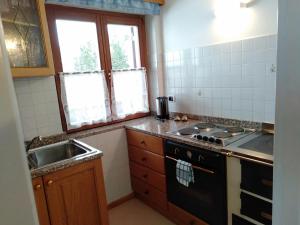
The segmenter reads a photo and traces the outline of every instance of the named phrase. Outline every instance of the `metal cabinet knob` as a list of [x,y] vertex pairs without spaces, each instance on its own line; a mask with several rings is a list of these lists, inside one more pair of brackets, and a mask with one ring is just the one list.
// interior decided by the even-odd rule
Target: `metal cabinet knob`
[[37,190],[38,190],[42,187],[40,186],[42,185],[39,184],[35,185],[34,189]]
[[144,157],[141,159],[143,162],[147,161],[147,159],[148,158]]
[[49,180],[47,183],[48,186],[51,186],[53,184],[53,180]]

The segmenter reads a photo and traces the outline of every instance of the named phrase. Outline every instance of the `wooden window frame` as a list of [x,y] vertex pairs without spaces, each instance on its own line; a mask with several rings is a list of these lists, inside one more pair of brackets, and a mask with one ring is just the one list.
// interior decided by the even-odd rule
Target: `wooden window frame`
[[[143,117],[150,115],[150,103],[149,106],[149,112],[145,113],[138,113],[127,116],[125,118],[91,125],[85,125],[79,128],[73,129],[68,129],[61,98],[61,85],[59,75],[58,73],[62,71],[62,63],[55,20],[57,19],[68,19],[80,21],[88,21],[96,23],[97,29],[99,52],[101,67],[105,72],[105,76],[110,96],[110,106],[112,105],[111,98],[111,80],[109,75],[112,69],[110,53],[109,37],[108,36],[107,24],[121,24],[138,26],[141,63],[142,67],[148,68],[147,61],[146,36],[145,25],[145,17],[140,15],[135,15],[119,13],[115,13],[96,10],[78,8],[48,4],[46,6],[47,18],[54,60],[55,74],[55,78],[61,121],[63,130],[68,133],[72,133],[95,128],[114,124],[126,121]],[[148,90],[148,97],[149,95],[149,87]],[[148,104],[149,103],[149,96],[148,99]]]

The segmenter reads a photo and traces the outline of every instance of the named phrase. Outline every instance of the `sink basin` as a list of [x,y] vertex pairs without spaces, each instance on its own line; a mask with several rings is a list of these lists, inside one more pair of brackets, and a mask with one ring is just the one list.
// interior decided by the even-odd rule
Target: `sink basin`
[[61,162],[66,162],[71,160],[75,160],[97,152],[99,151],[79,141],[72,139],[74,140],[70,140],[38,148],[29,151],[27,156],[29,163],[30,169],[35,169]]

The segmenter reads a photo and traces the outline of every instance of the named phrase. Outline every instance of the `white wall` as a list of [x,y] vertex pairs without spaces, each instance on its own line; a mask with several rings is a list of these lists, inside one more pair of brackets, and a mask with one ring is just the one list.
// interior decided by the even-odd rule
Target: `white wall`
[[300,180],[299,176],[300,166],[299,159],[300,161],[300,128],[299,124],[300,118],[300,77],[299,70],[300,48],[300,31],[299,27],[300,19],[300,0],[279,0],[279,25],[278,48],[278,63],[277,96],[275,147],[275,151],[274,156],[275,160],[274,177],[273,209],[274,225],[295,225],[300,224],[300,197],[299,193],[300,187]]
[[18,104],[20,111],[23,130],[25,140],[30,140],[36,136],[47,136],[62,133],[62,128],[60,116],[57,96],[55,83],[54,76],[48,77],[29,78],[19,79],[15,79],[14,84],[17,96]]
[[102,158],[104,174],[105,185],[108,203],[110,203],[132,193],[131,183],[130,179],[129,162],[128,156],[127,141],[125,129],[119,129],[82,139],[80,140],[90,145],[103,151],[104,156]]
[[0,19],[0,110],[0,155],[1,153],[0,162],[0,224],[7,225],[16,225],[20,224],[25,225],[33,225],[38,224],[32,190],[30,175],[25,154],[25,149],[23,143],[23,138],[17,104],[7,56],[4,43],[2,24]]
[[202,115],[219,117],[250,121],[274,123],[275,115],[276,72],[272,71],[272,66],[276,68],[277,44],[277,35],[273,35],[263,37],[250,39],[203,47],[186,49],[182,51],[171,51],[166,53],[165,58],[165,91],[168,96],[175,96],[177,102],[169,104],[171,111],[197,115]]
[[[163,80],[157,79],[158,75],[153,72],[150,77],[150,85],[157,87],[158,91],[151,91],[151,101],[153,106],[155,100],[153,96],[159,92],[168,95],[174,95],[177,101],[170,104],[171,111],[200,115],[213,116],[262,122],[269,122],[274,123],[275,111],[276,69],[276,62],[277,44],[276,40],[277,28],[277,0],[249,0],[248,8],[240,8],[239,0],[204,0],[200,1],[190,0],[168,0],[162,8],[160,19],[162,23],[163,68],[164,66]],[[151,37],[149,44],[151,50],[160,38]],[[157,53],[150,51],[150,59],[155,58]],[[150,60],[150,68],[154,62]],[[147,17],[150,22],[152,17]]]
[[[221,42],[225,42],[233,40],[238,40],[250,37],[262,36],[277,33],[277,0],[253,0],[250,6],[244,10],[236,9],[239,2],[238,0],[203,0],[199,1],[195,0],[168,0],[162,8],[162,14],[164,45],[165,51],[175,50],[179,50],[187,48],[203,46]],[[231,3],[237,2],[236,6]]]

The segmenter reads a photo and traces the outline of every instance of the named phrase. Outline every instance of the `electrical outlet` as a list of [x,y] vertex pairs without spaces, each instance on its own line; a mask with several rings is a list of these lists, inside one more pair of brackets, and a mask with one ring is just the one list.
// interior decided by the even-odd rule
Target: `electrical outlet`
[[270,70],[270,72],[275,73],[277,72],[277,68],[275,64],[272,64]]
[[176,100],[175,96],[169,96],[168,98],[170,102],[176,102]]

